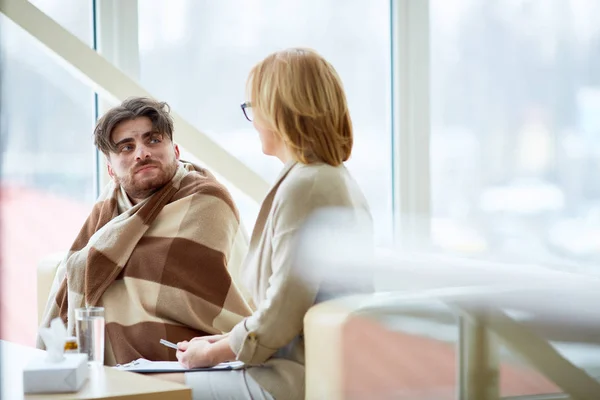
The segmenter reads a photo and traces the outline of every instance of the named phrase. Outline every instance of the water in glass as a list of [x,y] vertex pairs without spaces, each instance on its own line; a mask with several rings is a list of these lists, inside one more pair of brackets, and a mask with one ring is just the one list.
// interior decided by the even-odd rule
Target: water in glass
[[103,314],[102,312],[100,316],[98,312],[86,312],[84,308],[82,312],[76,313],[76,331],[78,342],[79,352],[82,353],[88,354],[88,359],[90,363],[103,365],[104,361],[104,332],[105,322]]

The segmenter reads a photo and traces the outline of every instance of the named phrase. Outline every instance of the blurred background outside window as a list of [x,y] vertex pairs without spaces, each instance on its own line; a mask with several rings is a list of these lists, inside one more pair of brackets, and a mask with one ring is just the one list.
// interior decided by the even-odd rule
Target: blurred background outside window
[[[0,233],[1,259],[0,296],[2,320],[0,338],[30,345],[34,343],[37,324],[36,267],[40,259],[51,253],[68,250],[85,219],[95,198],[96,161],[92,137],[94,122],[94,102],[93,91],[74,77],[30,35],[0,13],[1,106],[0,111],[0,174]],[[35,0],[31,2],[86,43],[92,45],[92,2],[76,0]]]
[[502,0],[430,0],[431,50],[431,184],[433,241],[440,247],[468,254],[492,254],[498,258],[564,265],[570,263],[595,267],[600,257],[600,166],[600,26],[597,22],[600,6],[597,0],[506,1]]

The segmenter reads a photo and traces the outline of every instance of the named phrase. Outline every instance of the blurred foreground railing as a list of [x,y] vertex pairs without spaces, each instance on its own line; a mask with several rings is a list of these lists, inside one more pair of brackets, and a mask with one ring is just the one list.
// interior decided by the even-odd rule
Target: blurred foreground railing
[[[558,351],[551,343],[555,341],[599,345],[600,341],[600,289],[599,275],[576,274],[544,268],[538,265],[517,265],[448,257],[420,255],[414,257],[406,254],[399,258],[380,262],[373,268],[388,291],[333,300],[313,307],[305,321],[305,337],[307,345],[307,398],[348,399],[373,394],[370,398],[497,400],[503,397],[500,388],[500,349],[503,345],[534,370],[531,374],[539,377],[545,392],[538,395],[519,396],[514,399],[549,399],[600,400],[600,383]],[[450,385],[442,379],[426,379],[449,371],[447,361],[452,357],[438,353],[440,340],[430,340],[431,349],[415,347],[410,337],[437,338],[433,329],[458,323],[456,347],[456,385]],[[403,333],[394,337],[383,332],[390,318],[398,320],[397,326],[387,330]],[[414,386],[406,390],[407,379],[421,380],[424,396]],[[507,367],[513,378],[521,373],[519,368]],[[445,383],[436,388],[423,386],[432,381]],[[415,372],[419,365],[426,365],[424,374],[418,376]],[[409,325],[416,319],[429,323],[424,325]],[[387,365],[378,369],[378,360]],[[361,387],[356,380],[366,381]],[[326,372],[322,365],[329,365]],[[396,375],[390,379],[390,371]]]
[[461,314],[460,319],[459,377],[460,381],[458,399],[463,400],[500,400],[499,381],[499,363],[497,338],[539,372],[559,387],[573,400],[592,400],[600,398],[600,383],[565,358],[546,340],[535,334],[501,311],[493,309],[481,310],[474,309],[470,306],[456,305]]

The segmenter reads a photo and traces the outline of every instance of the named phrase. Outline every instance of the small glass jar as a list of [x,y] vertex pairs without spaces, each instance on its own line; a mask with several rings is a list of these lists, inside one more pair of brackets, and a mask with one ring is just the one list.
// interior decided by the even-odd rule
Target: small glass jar
[[64,352],[65,354],[74,353],[79,353],[78,348],[77,337],[73,336],[65,338]]

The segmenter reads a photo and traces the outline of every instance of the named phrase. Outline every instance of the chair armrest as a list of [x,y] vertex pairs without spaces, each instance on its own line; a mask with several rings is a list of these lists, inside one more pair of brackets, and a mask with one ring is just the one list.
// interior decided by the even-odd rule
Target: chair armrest
[[304,322],[305,343],[306,399],[413,399],[417,398],[454,399],[456,394],[455,345],[416,334],[403,332],[389,325],[379,307],[373,307],[373,294],[341,298],[321,303],[312,307],[306,315]]
[[335,400],[348,398],[344,366],[348,358],[354,355],[348,351],[347,342],[344,337],[348,327],[356,317],[353,315],[353,311],[358,310],[360,302],[369,295],[347,297],[326,301],[312,307],[307,313],[304,320],[305,356],[306,378],[306,386],[305,399],[326,399]]
[[50,254],[40,260],[37,267],[37,296],[38,316],[37,327],[40,324],[48,299],[49,294],[56,272],[58,266],[66,254],[65,252],[59,252]]

